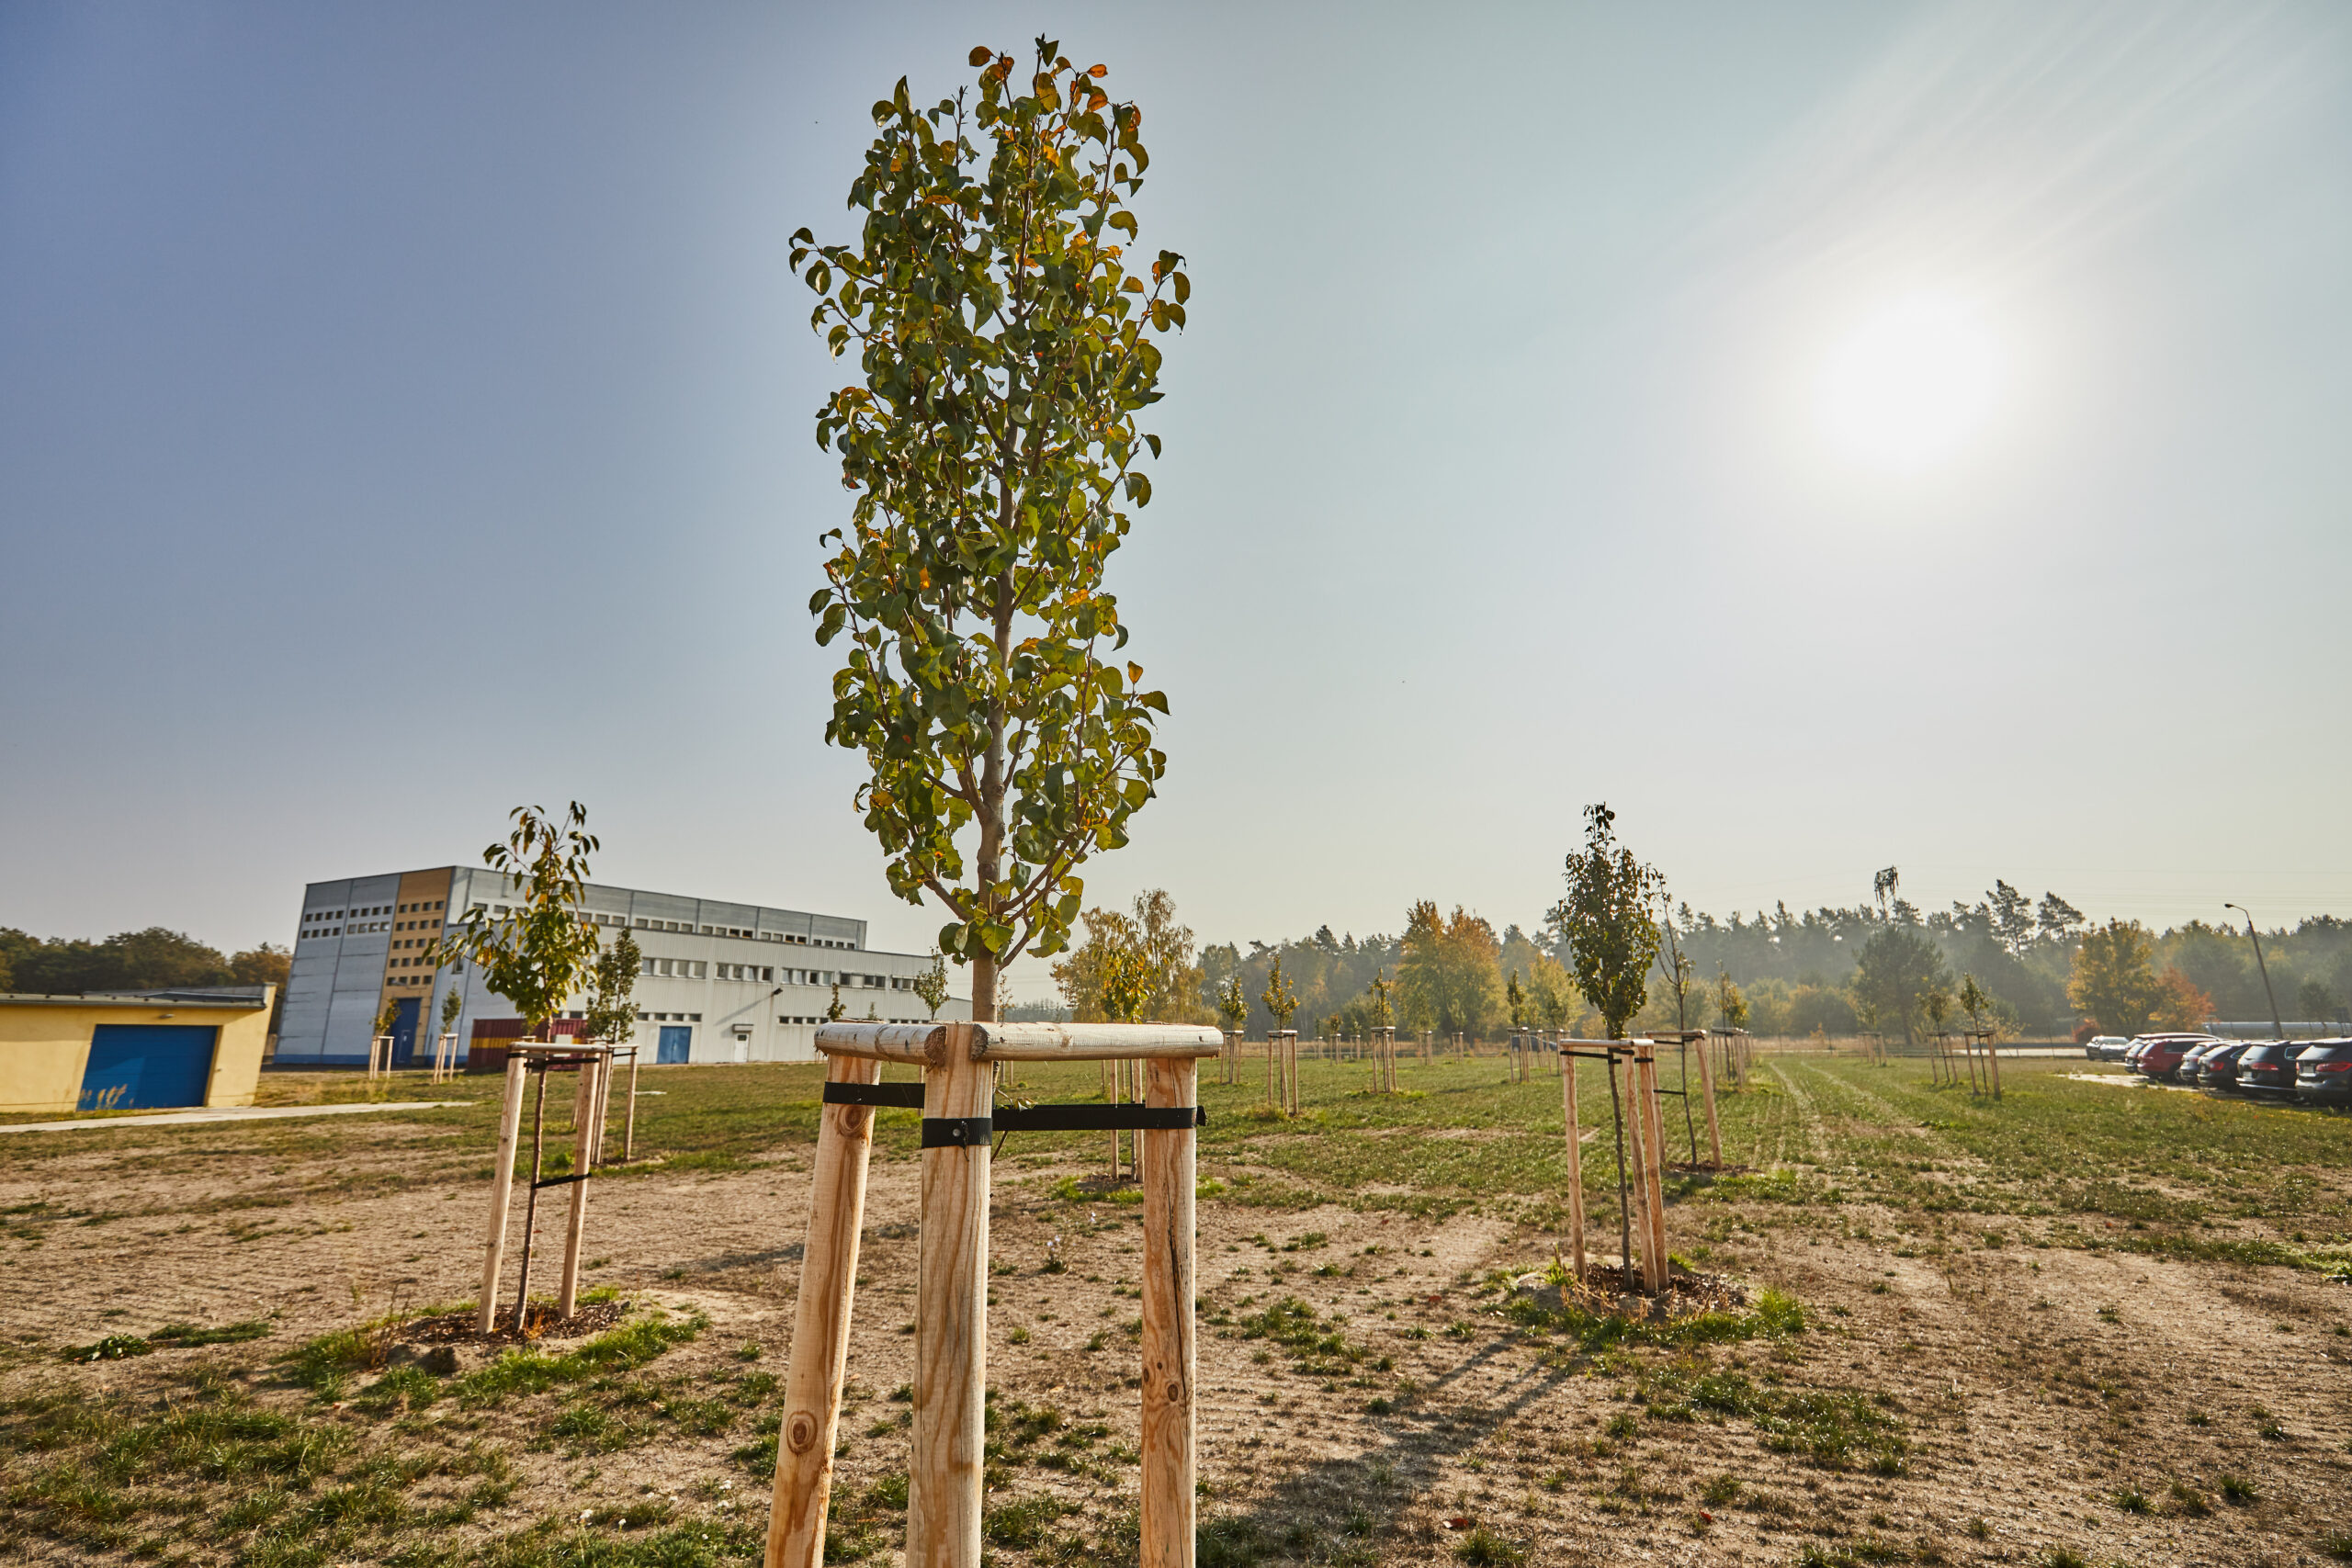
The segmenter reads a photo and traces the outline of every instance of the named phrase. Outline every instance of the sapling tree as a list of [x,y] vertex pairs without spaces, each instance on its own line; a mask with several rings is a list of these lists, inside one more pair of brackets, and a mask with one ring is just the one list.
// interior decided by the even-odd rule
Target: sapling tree
[[589,1040],[613,1043],[623,1043],[633,1036],[637,1019],[633,997],[635,982],[642,968],[642,953],[629,931],[623,928],[594,960],[591,997],[583,1022],[583,1033]]
[[1226,1032],[1238,1032],[1242,1029],[1248,1015],[1249,1006],[1240,977],[1238,974],[1228,977],[1217,993],[1216,1007]]
[[460,984],[453,984],[445,994],[440,1010],[440,1032],[447,1035],[454,1032],[461,1015],[463,1007],[462,987]]
[[1566,859],[1566,897],[1547,915],[1547,926],[1569,953],[1577,987],[1602,1018],[1609,1039],[1623,1038],[1626,1022],[1639,1011],[1646,998],[1647,974],[1660,946],[1662,934],[1650,908],[1664,888],[1663,876],[1614,840],[1614,813],[1602,802],[1586,808],[1587,838],[1585,850]]
[[1149,335],[1183,326],[1190,286],[1172,251],[1139,265],[1118,241],[1138,233],[1127,207],[1148,166],[1136,106],[1107,97],[1102,66],[1078,67],[1040,37],[1030,73],[985,47],[971,52],[977,85],[927,108],[911,102],[905,81],[872,111],[879,130],[848,198],[865,216],[857,243],[819,245],[806,228],[795,235],[790,263],[821,299],[811,320],[837,356],[855,348],[864,378],[832,395],[816,416],[819,445],[839,454],[853,511],[810,604],[820,646],[848,638],[826,739],[864,753],[871,773],[855,798],[884,850],[891,890],[912,904],[933,896],[953,917],[939,936],[945,955],[972,968],[975,1018],[995,1017],[1001,968],[1017,954],[1061,952],[1081,908],[1083,860],[1120,845],[1166,766],[1151,727],[1168,705],[1119,654],[1128,639],[1104,570],[1152,489],[1136,461],[1161,445],[1136,421],[1157,400],[1160,354]]
[[430,962],[469,961],[477,965],[488,988],[512,1001],[525,1022],[525,1038],[540,1040],[548,1022],[586,982],[600,947],[595,928],[584,921],[579,911],[590,853],[599,849],[598,840],[585,830],[584,808],[575,800],[560,822],[537,807],[518,807],[509,815],[514,825],[507,840],[486,848],[482,863],[520,887],[502,915],[478,900],[430,950]]
[[1266,985],[1261,999],[1272,1020],[1272,1032],[1278,1032],[1287,1028],[1289,1020],[1298,1006],[1298,998],[1283,974],[1279,952],[1272,964]]
[[1716,1010],[1724,1028],[1731,1030],[1744,1029],[1749,1016],[1749,1005],[1741,987],[1730,977],[1727,971],[1720,967],[1716,986]]
[[1105,1021],[1136,1022],[1152,995],[1154,976],[1146,956],[1134,948],[1112,947],[1102,953],[1096,972],[1097,1005]]
[[847,1009],[841,997],[841,987],[838,982],[833,982],[831,990],[831,1000],[825,1013],[828,1021],[839,1022],[846,1014]]
[[931,1018],[935,1021],[937,1012],[949,997],[949,985],[944,957],[940,950],[934,947],[931,953],[932,964],[914,982],[914,992],[925,1002]]
[[391,1035],[396,1026],[399,1015],[397,998],[386,998],[383,1002],[374,1021],[373,1033],[379,1037]]
[[1527,995],[1521,986],[1518,970],[1513,969],[1509,976],[1506,987],[1506,1000],[1510,1024],[1515,1032],[1523,1028],[1527,1008]]

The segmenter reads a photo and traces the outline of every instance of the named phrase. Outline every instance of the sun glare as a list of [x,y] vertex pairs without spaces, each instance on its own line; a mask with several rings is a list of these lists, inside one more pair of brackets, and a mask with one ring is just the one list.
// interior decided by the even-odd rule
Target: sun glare
[[1822,434],[1838,453],[1854,463],[1895,472],[1916,471],[1942,462],[1962,450],[1985,424],[2001,399],[2007,368],[2000,341],[1973,309],[1948,294],[1920,293],[1892,301],[1855,321],[1821,361],[1815,404]]

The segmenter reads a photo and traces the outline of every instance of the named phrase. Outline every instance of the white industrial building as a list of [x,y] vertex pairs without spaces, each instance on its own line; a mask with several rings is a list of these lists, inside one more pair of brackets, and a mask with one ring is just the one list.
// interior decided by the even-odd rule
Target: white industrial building
[[[651,1062],[812,1061],[813,1036],[837,993],[847,1019],[920,1022],[933,1016],[913,987],[931,959],[867,949],[863,919],[588,884],[582,903],[583,917],[613,934],[627,930],[644,954],[635,995],[641,1060]],[[274,1060],[283,1066],[364,1066],[375,1021],[388,1001],[393,1006],[395,1065],[429,1061],[445,995],[456,987],[462,1007],[455,1027],[461,1056],[474,1038],[512,1039],[516,1009],[483,987],[478,974],[432,965],[424,952],[472,904],[501,913],[518,895],[516,884],[483,868],[445,867],[311,884],[304,895]],[[968,1020],[968,1001],[953,998],[938,1010],[941,1020]]]

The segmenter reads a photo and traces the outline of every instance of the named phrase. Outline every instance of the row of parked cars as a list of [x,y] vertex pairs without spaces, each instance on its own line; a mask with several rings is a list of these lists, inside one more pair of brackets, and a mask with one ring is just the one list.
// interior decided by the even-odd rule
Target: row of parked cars
[[2085,1053],[2093,1059],[2119,1061],[2150,1081],[2173,1083],[2222,1092],[2294,1100],[2315,1105],[2352,1106],[2352,1037],[2301,1041],[2234,1041],[2202,1033],[2156,1033],[2132,1038],[2098,1037],[2087,1043]]

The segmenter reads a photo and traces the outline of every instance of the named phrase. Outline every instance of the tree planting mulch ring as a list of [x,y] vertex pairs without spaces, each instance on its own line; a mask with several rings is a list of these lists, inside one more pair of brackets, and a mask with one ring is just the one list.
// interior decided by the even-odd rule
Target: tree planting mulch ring
[[526,1345],[547,1339],[572,1339],[601,1332],[618,1323],[628,1308],[619,1302],[606,1302],[580,1306],[570,1318],[558,1318],[552,1304],[534,1303],[521,1332],[517,1332],[512,1314],[504,1314],[491,1333],[481,1333],[475,1313],[470,1310],[420,1319],[402,1327],[399,1337],[406,1342],[423,1344],[450,1344],[471,1343]]

